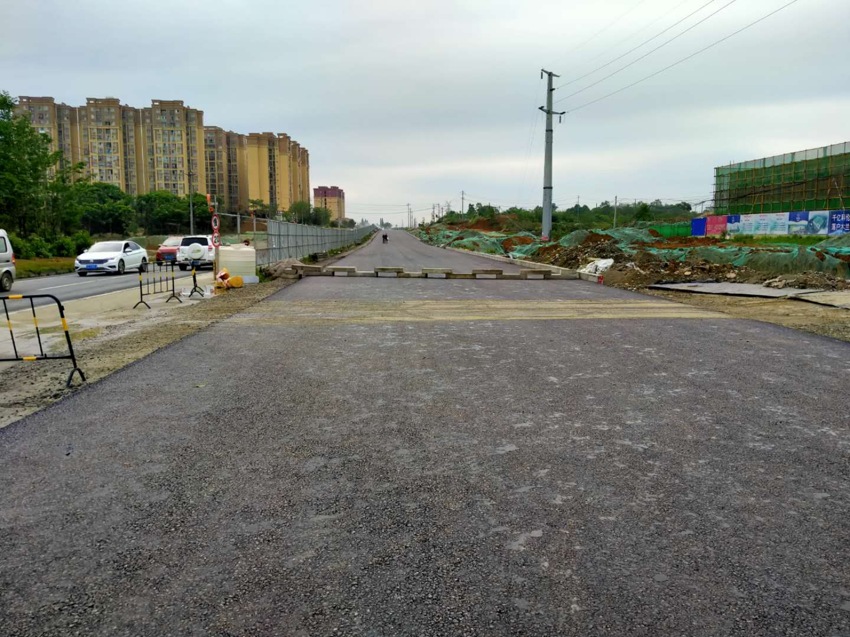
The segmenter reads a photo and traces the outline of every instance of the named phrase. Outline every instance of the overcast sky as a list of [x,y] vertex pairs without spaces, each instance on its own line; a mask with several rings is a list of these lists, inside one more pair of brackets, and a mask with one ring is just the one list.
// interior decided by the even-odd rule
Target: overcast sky
[[[634,87],[583,108],[577,108],[639,80],[715,42],[787,4],[789,0],[444,0],[344,2],[337,0],[148,0],[144,2],[104,0],[0,0],[0,87],[14,95],[48,95],[75,106],[89,97],[113,96],[134,107],[148,106],[151,99],[179,99],[204,111],[205,123],[244,133],[264,131],[286,132],[310,150],[312,186],[336,184],[345,190],[349,218],[403,222],[409,202],[421,219],[438,202],[459,207],[463,189],[469,201],[530,207],[542,201],[544,126],[545,81],[540,79],[541,67],[559,73],[556,109],[570,111],[555,129],[554,200],[560,207],[615,199],[705,200],[712,195],[714,166],[850,140],[850,0],[800,0],[734,37]],[[643,59],[571,98],[567,96],[605,77],[680,34],[684,34]],[[654,39],[616,62],[607,64],[650,39]]]

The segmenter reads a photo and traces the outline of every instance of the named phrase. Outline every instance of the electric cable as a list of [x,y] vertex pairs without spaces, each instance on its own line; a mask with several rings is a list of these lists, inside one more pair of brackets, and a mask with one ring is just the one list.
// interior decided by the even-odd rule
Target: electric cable
[[619,56],[589,72],[581,76],[563,83],[556,87],[556,90],[579,81],[607,67],[623,58],[657,38],[702,10],[717,0],[710,0],[697,9],[679,20],[665,29]]
[[615,75],[639,62],[668,44],[676,40],[738,1],[736,0],[730,0],[729,2],[716,11],[710,14],[663,43],[627,64],[602,78],[566,96],[555,101],[554,103],[559,103],[577,95],[609,79]]
[[683,63],[744,31],[769,18],[799,1],[800,0],[792,0],[784,5],[736,31],[689,55],[655,72],[619,89],[594,100],[584,103],[565,112],[572,113],[622,92],[639,84]]

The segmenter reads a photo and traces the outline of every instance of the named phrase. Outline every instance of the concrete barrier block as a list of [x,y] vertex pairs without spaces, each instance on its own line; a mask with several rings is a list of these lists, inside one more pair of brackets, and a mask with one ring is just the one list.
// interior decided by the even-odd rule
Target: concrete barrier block
[[356,272],[356,267],[352,266],[327,266],[325,270],[335,273],[350,274]]
[[426,275],[421,272],[404,272],[396,274],[397,278],[426,278]]
[[353,273],[349,273],[348,276],[351,277],[369,277],[374,278],[378,276],[374,271],[356,271]]
[[375,267],[374,270],[377,274],[384,273],[399,273],[404,272],[404,267],[389,267],[383,266],[385,267]]
[[548,269],[521,269],[519,274],[522,279],[534,278],[538,278],[549,279],[552,275],[552,271]]
[[444,278],[451,279],[475,279],[476,277],[473,273],[447,273]]
[[478,276],[498,276],[503,274],[503,269],[473,269],[471,274]]

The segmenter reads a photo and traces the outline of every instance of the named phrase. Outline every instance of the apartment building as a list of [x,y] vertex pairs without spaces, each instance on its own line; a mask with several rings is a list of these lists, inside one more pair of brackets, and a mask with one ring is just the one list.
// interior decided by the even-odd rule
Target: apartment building
[[62,164],[83,162],[85,175],[97,181],[113,184],[134,196],[162,189],[182,197],[191,192],[212,194],[221,198],[228,210],[247,210],[249,199],[261,200],[281,211],[286,210],[296,201],[310,201],[309,153],[286,134],[258,133],[243,135],[212,126],[204,127],[203,111],[189,107],[179,100],[153,100],[150,107],[136,108],[121,104],[117,98],[87,98],[85,106],[74,107],[58,103],[51,97],[20,96],[17,111],[28,115],[33,126],[50,137],[52,149],[62,151]]
[[310,201],[309,192],[304,188],[309,182],[309,163],[306,151],[287,134],[262,133],[252,133],[247,136],[248,168],[248,199],[260,200],[280,211],[288,210],[292,204],[298,201]]
[[203,111],[187,107],[181,100],[153,100],[150,108],[141,109],[141,121],[146,151],[145,155],[146,191],[164,190],[183,197],[191,192],[205,193],[207,185],[204,157],[204,136]]
[[313,193],[315,206],[328,209],[331,213],[331,219],[337,221],[341,221],[345,219],[345,195],[344,190],[336,186],[325,187],[321,186],[314,189]]
[[16,110],[18,114],[24,114],[28,116],[33,127],[41,133],[46,134],[51,138],[51,151],[63,151],[60,166],[79,160],[78,156],[74,157],[72,153],[72,124],[76,126],[76,109],[62,103],[57,104],[53,97],[35,97],[25,96],[20,98]]
[[219,127],[207,126],[204,129],[204,148],[205,170],[207,181],[207,192],[219,201],[225,211],[232,212],[248,210],[247,167],[247,140],[244,135],[224,130]]

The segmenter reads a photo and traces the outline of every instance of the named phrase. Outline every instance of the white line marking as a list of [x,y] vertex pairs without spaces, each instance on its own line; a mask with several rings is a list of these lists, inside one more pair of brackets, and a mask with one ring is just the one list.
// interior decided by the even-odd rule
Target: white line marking
[[57,286],[53,286],[44,288],[41,288],[41,290],[49,290],[56,289],[73,286],[83,285],[87,284],[83,282],[79,282],[81,283],[67,284]]

